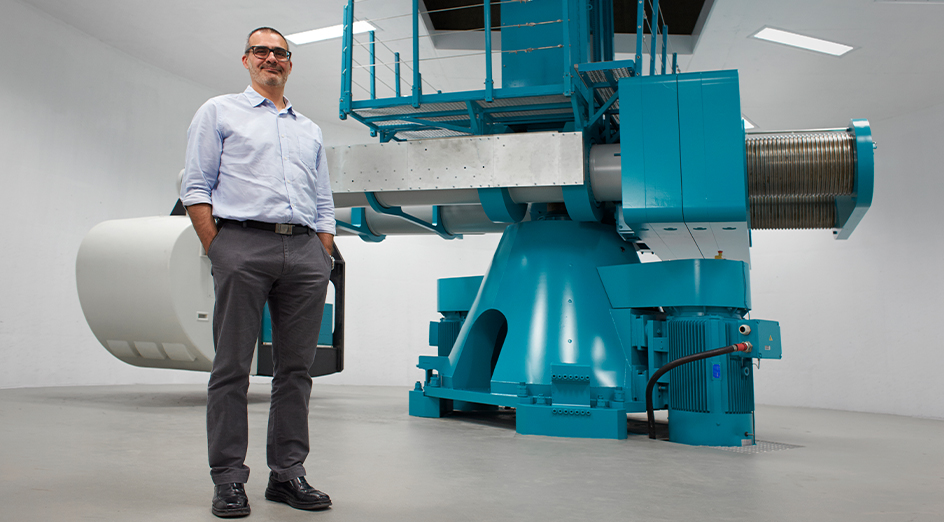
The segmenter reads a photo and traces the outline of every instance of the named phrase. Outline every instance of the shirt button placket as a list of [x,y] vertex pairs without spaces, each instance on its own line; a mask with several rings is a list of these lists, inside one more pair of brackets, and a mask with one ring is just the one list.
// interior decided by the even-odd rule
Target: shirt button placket
[[286,112],[279,115],[278,121],[280,137],[280,142],[282,150],[283,176],[289,205],[290,221],[294,219],[295,206],[295,200],[293,192],[293,185],[287,177],[287,173],[291,171],[291,166],[288,158],[290,147],[289,148],[288,127],[291,122],[291,115]]

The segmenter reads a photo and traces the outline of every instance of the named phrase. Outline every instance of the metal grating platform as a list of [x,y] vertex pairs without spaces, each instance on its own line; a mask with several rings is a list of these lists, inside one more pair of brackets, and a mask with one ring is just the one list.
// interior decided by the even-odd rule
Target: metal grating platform
[[[619,104],[615,97],[618,91],[618,81],[635,75],[632,59],[614,62],[598,62],[575,65],[580,88],[572,94],[568,92],[567,84],[495,89],[493,101],[485,101],[486,91],[474,91],[423,95],[420,107],[414,107],[411,97],[363,100],[354,102],[347,112],[376,131],[382,132],[382,140],[397,139],[409,139],[482,134],[489,124],[500,123],[510,127],[536,125],[539,130],[546,130],[555,124],[562,128],[575,121],[574,112],[576,105],[589,115],[609,102],[604,114],[612,124],[619,125]],[[581,125],[588,126],[594,122],[581,122]]]
[[718,446],[703,446],[703,447],[722,450],[734,453],[745,454],[756,454],[800,448],[804,446],[758,440],[755,445],[738,447]]
[[476,113],[487,121],[498,122],[508,125],[553,121],[573,121],[573,110],[570,97],[558,94],[542,95],[525,95],[496,98],[491,103],[474,97],[481,93],[468,93],[470,98],[465,101],[427,102],[416,108],[407,103],[386,107],[365,107],[355,108],[351,111],[358,119],[387,132],[396,132],[400,139],[411,139],[468,135],[476,133],[471,124],[470,113]]
[[514,110],[520,110],[529,106],[552,104],[563,104],[570,105],[570,97],[561,95],[548,95],[546,96],[529,96],[523,97],[497,98],[492,102],[487,102],[483,100],[476,100],[476,104],[483,109],[506,108]]
[[444,112],[449,111],[466,111],[466,104],[462,102],[453,102],[451,103],[427,103],[416,109],[411,105],[405,104],[389,107],[365,108],[356,108],[353,112],[365,118],[369,118],[398,115],[423,116],[427,114]]

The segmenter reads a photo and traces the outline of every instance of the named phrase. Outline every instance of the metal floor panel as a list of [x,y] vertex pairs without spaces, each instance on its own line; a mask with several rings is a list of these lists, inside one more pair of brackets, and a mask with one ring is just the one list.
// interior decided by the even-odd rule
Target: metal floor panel
[[705,447],[727,451],[734,453],[745,454],[755,454],[771,452],[798,448],[802,448],[804,446],[780,443],[776,442],[762,441],[758,440],[755,445],[738,447],[714,446],[705,446]]

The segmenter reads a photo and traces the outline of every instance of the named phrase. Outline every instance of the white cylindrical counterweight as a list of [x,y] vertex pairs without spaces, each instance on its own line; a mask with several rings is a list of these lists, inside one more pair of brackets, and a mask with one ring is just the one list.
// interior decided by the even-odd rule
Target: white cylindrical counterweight
[[76,261],[76,276],[79,298],[87,321],[96,337],[108,351],[123,361],[137,366],[210,371],[214,354],[212,323],[214,292],[209,262],[188,217],[183,216],[167,216],[108,221],[95,226],[82,241]]

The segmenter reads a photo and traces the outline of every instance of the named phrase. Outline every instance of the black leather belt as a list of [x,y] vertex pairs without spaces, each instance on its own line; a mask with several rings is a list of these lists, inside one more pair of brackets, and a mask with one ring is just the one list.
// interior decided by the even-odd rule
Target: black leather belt
[[245,228],[251,228],[273,232],[284,235],[293,235],[310,234],[311,229],[307,226],[294,224],[279,224],[256,221],[249,220],[245,221],[241,221],[226,219],[219,219],[217,223],[224,224],[228,224],[238,226]]

